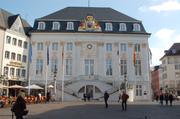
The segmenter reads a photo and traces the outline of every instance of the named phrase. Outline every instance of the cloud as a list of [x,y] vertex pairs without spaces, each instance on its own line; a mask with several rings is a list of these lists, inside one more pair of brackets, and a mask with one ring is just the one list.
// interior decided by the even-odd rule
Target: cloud
[[176,0],[169,0],[167,1],[162,3],[162,4],[151,6],[150,5],[149,10],[158,12],[167,11],[175,11],[180,10],[180,3]]
[[155,38],[157,42],[155,42],[156,46],[155,44],[156,47],[151,47],[152,57],[152,63],[153,67],[154,65],[158,65],[162,62],[159,61],[160,59],[164,54],[164,50],[168,50],[174,43],[180,43],[180,33],[179,33],[175,30],[173,29],[163,28],[159,30],[155,33],[154,34]]

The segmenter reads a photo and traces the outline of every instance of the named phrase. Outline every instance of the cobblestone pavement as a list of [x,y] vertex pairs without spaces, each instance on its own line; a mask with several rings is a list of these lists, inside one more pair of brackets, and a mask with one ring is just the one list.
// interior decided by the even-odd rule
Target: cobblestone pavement
[[[172,107],[168,106],[160,106],[158,103],[154,102],[148,102],[130,103],[128,106],[128,110],[126,111],[122,111],[121,108],[120,104],[116,102],[110,102],[109,104],[109,108],[107,109],[106,110],[103,102],[66,102],[62,103],[54,102],[56,103],[42,104],[38,104],[28,105],[29,113],[30,114],[24,118],[27,119],[180,119],[180,102],[176,102]],[[12,119],[11,115],[10,108],[0,108],[0,119]]]

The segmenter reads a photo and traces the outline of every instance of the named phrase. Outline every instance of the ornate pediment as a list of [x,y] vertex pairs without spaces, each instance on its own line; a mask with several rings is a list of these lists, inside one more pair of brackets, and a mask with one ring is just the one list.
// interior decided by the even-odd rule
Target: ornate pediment
[[96,21],[94,17],[89,15],[90,16],[87,16],[82,22],[81,20],[80,24],[78,28],[78,31],[100,31],[98,32],[102,31],[100,26],[98,22]]

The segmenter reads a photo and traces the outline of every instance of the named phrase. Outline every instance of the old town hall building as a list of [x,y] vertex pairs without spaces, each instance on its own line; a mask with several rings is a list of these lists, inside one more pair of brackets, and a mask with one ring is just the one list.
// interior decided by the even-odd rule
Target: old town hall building
[[150,100],[151,94],[149,59],[149,48],[148,39],[151,33],[147,33],[144,28],[142,22],[110,8],[90,7],[68,7],[43,17],[36,19],[34,23],[33,30],[31,31],[32,53],[32,61],[30,65],[30,84],[34,83],[42,85],[47,84],[47,88],[50,85],[55,86],[55,94],[58,99],[61,99],[63,93],[63,100],[77,100],[82,98],[83,94],[87,94],[93,99],[101,99],[106,90],[110,95],[110,100],[117,100],[119,94],[122,90],[126,90],[130,97],[129,101],[144,100]]

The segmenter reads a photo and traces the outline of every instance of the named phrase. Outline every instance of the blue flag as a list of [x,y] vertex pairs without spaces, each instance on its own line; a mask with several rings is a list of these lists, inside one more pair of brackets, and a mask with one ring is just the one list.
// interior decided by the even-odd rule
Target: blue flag
[[47,46],[47,65],[49,65],[49,46]]
[[29,49],[29,62],[32,63],[32,44],[30,42]]

